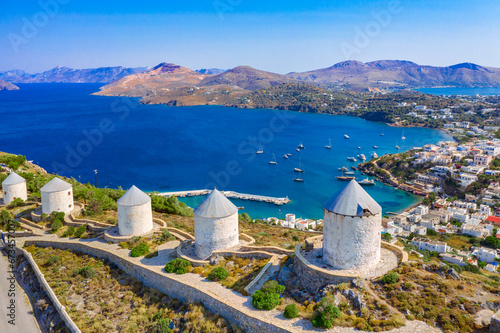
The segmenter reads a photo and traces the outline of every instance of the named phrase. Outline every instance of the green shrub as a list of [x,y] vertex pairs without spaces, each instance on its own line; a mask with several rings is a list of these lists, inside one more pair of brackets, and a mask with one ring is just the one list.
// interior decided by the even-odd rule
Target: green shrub
[[169,333],[171,332],[170,325],[170,320],[167,318],[162,318],[164,319],[159,319],[154,329],[154,333]]
[[95,272],[93,268],[90,266],[86,266],[81,268],[76,269],[73,273],[73,276],[80,275],[85,278],[91,278],[95,276]]
[[214,269],[209,273],[208,278],[211,281],[221,281],[226,280],[229,275],[228,271],[223,267],[218,267]]
[[22,206],[24,203],[24,202],[21,198],[17,198],[13,200],[8,206],[9,209],[14,208]]
[[67,227],[69,228],[64,232],[63,237],[68,237],[72,236],[75,232],[75,228],[73,226],[69,226],[71,227]]
[[184,274],[187,272],[186,268],[193,265],[190,262],[184,259],[179,258],[171,261],[167,263],[165,267],[165,271],[168,273]]
[[293,235],[292,238],[293,241],[299,241],[300,240],[298,235]]
[[463,267],[463,270],[478,274],[480,274],[480,268],[478,266],[470,264],[467,264],[467,265]]
[[74,235],[76,238],[80,238],[86,231],[86,225],[82,225],[78,227],[74,234]]
[[261,310],[271,310],[275,308],[279,303],[280,305],[280,295],[276,293],[270,292],[265,292],[261,290],[257,290],[252,296],[252,303],[255,308]]
[[132,249],[131,254],[130,252],[131,257],[139,257],[144,255],[149,252],[149,246],[145,243],[141,243]]
[[320,327],[328,329],[332,327],[335,320],[336,319],[340,317],[340,312],[339,308],[330,304],[325,308],[321,310],[318,311],[315,315],[312,320],[312,325],[316,327]]
[[381,279],[382,283],[387,284],[394,284],[398,282],[399,280],[399,276],[396,272],[392,272],[387,274]]
[[292,319],[290,318],[295,318],[298,316],[299,310],[297,306],[293,303],[286,306],[284,312],[284,317],[287,318]]
[[53,222],[51,226],[51,229],[53,233],[57,232],[63,225],[63,223],[59,220],[57,220]]
[[58,256],[56,255],[54,255],[50,257],[46,262],[46,266],[51,266],[61,261],[61,258]]
[[277,281],[273,280],[270,280],[266,281],[261,289],[263,292],[267,292],[279,294],[280,295],[285,291],[285,287],[279,284]]

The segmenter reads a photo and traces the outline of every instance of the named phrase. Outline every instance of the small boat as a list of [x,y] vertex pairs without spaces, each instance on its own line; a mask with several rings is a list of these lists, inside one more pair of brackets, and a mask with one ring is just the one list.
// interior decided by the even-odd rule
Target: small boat
[[349,172],[345,172],[345,174],[351,176],[349,175],[353,175],[356,174],[352,171],[347,171]]
[[356,158],[352,157],[348,157],[347,159],[348,161],[357,162]]
[[301,143],[299,143],[298,148],[301,149],[305,149],[304,145]]
[[292,180],[295,182],[304,182],[304,179],[300,177],[297,177]]
[[284,160],[285,159],[288,159],[289,158],[287,154],[283,155]]
[[371,157],[374,158],[378,158],[378,156],[376,152],[372,152]]
[[349,139],[349,137],[346,133],[344,136],[345,139]]
[[405,140],[406,138],[404,135],[404,131],[403,129],[402,138],[400,139]]
[[357,170],[358,169],[354,166],[351,166],[352,171],[353,170]]
[[275,157],[275,155],[273,152],[273,160],[269,161],[268,164],[275,165],[277,165],[278,164]]
[[401,148],[397,145],[394,147],[399,150]]
[[357,150],[361,150],[361,147],[360,146],[356,147],[359,149]]
[[325,146],[326,149],[332,149],[331,143],[331,139],[329,139],[329,141],[328,145]]
[[290,153],[286,154],[288,157],[291,157],[292,155],[293,154]]
[[379,135],[381,136],[384,136],[385,134],[383,132]]
[[359,182],[357,182],[361,185],[375,185],[375,182],[372,178],[371,180],[367,178],[365,179],[364,179]]
[[295,150],[298,152],[300,152],[300,149],[298,148]]
[[373,147],[374,149],[378,149],[378,146],[374,145]]
[[262,154],[263,153],[263,149],[261,144],[259,142],[259,148],[256,152],[256,154]]
[[337,169],[340,171],[348,171],[347,167],[343,166],[343,167]]
[[301,161],[299,161],[299,166],[298,168],[294,168],[294,172],[303,173],[304,173],[304,172]]
[[366,156],[364,154],[360,154],[357,156],[360,160],[365,161],[366,160]]

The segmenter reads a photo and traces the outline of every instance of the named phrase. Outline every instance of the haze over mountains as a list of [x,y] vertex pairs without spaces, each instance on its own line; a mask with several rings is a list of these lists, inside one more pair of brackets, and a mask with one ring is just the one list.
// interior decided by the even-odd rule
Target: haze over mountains
[[22,70],[12,70],[4,72],[0,72],[0,80],[2,80],[14,83],[108,83],[120,78],[146,70],[146,67],[133,68],[117,67],[108,67],[84,69],[74,69],[66,67],[58,66],[50,70],[41,73],[33,74],[29,74]]

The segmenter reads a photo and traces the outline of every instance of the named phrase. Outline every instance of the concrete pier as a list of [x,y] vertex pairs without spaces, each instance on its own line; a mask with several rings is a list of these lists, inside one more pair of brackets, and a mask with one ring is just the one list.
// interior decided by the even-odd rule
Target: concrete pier
[[[276,205],[283,205],[288,203],[291,201],[288,197],[282,198],[266,196],[259,195],[255,195],[240,193],[232,191],[221,191],[226,197],[244,200],[248,200],[262,202],[272,203]],[[159,195],[164,196],[169,196],[186,197],[193,196],[206,195],[212,191],[204,189],[202,190],[183,191],[165,192],[159,193]]]

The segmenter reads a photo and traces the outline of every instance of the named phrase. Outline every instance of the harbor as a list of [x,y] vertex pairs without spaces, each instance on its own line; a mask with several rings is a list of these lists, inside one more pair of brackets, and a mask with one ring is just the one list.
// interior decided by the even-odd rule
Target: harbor
[[[219,191],[228,198],[253,201],[270,203],[281,206],[292,201],[287,196],[283,198],[267,196],[240,193],[233,191]],[[200,196],[209,194],[212,191],[207,189],[201,189],[203,190],[182,191],[166,192],[158,193],[159,195],[164,196],[189,197],[196,196]]]

